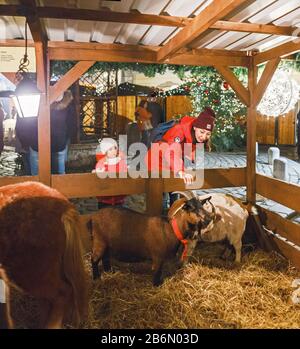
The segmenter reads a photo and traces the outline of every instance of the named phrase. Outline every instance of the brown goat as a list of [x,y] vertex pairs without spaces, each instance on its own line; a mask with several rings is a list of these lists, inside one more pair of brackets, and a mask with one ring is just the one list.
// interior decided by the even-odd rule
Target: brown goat
[[33,297],[45,300],[46,308],[41,310],[43,317],[40,327],[55,328],[62,327],[63,320],[72,315],[71,321],[76,325],[86,314],[86,284],[80,237],[80,218],[73,206],[61,193],[37,182],[26,182],[24,183],[0,187],[0,275],[6,284],[6,293],[7,301],[6,305],[7,321],[6,326],[11,328],[14,326],[10,311],[10,287],[14,287]]
[[[209,198],[201,201],[195,198],[189,200],[183,198],[176,201],[169,210],[168,219],[157,216],[148,216],[123,208],[105,208],[90,217],[93,242],[92,255],[92,259],[93,277],[96,278],[100,276],[98,264],[101,259],[104,271],[110,270],[110,255],[121,261],[128,262],[135,262],[147,260],[152,260],[153,280],[153,285],[157,286],[161,284],[163,280],[161,279],[163,263],[169,258],[175,257],[181,243],[186,244],[188,240],[197,238],[198,232],[197,227],[200,221],[206,227],[213,219],[213,214],[209,213],[203,209],[203,205]],[[176,237],[175,230],[179,231]]]

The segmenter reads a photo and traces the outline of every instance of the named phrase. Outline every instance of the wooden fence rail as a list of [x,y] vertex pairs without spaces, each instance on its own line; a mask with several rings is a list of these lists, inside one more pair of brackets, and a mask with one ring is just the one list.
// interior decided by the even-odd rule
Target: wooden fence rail
[[289,241],[283,241],[275,237],[270,236],[270,237],[276,245],[280,253],[292,262],[295,267],[300,270],[300,252],[298,248],[293,246],[295,243],[299,248],[300,244],[300,225],[292,222],[282,217],[275,213],[262,208],[260,209],[265,217],[263,220],[263,223],[267,229],[273,231],[273,233],[278,234],[283,238],[285,238]]
[[277,179],[265,176],[260,174],[256,174],[256,183],[257,193],[267,198],[275,201],[296,211],[300,212],[300,200],[296,199],[300,197],[300,186],[295,184],[291,184]]

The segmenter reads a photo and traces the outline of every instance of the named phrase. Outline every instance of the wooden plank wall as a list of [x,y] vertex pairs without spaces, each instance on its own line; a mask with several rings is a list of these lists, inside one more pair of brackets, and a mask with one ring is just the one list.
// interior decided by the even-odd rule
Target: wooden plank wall
[[258,143],[263,144],[275,144],[275,118],[273,117],[268,117],[257,113],[257,128],[256,139]]
[[136,103],[136,97],[134,96],[118,96],[118,116],[121,117],[125,118],[131,121],[135,120],[134,111],[135,113]]
[[296,118],[296,114],[295,109],[293,109],[287,114],[278,118],[278,144],[287,145],[295,145],[295,138]]
[[134,96],[118,96],[117,99],[117,112],[116,125],[117,135],[120,134],[126,134],[126,127],[128,123],[133,121],[135,120],[134,111],[135,113],[136,103],[136,97]]
[[167,121],[174,118],[176,115],[183,114],[181,115],[189,114],[192,110],[192,105],[190,97],[186,96],[168,96],[166,99],[166,119]]
[[[283,145],[295,145],[296,143],[295,135],[296,125],[296,109],[292,109],[289,113],[278,117],[278,144]],[[275,127],[276,117],[269,117],[261,115],[258,112],[257,117],[257,142],[264,144],[275,144]]]

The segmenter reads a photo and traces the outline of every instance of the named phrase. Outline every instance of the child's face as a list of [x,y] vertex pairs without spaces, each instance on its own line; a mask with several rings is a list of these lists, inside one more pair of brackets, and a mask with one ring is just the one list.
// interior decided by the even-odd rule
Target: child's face
[[116,157],[118,152],[118,148],[115,146],[112,147],[107,151],[106,156],[108,158],[114,158]]

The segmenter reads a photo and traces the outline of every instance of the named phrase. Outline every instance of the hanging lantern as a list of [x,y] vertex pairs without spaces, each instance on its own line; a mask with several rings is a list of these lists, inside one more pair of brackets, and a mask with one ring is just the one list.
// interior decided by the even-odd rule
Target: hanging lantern
[[14,103],[18,113],[20,117],[37,117],[38,115],[40,99],[41,92],[38,89],[34,81],[31,80],[28,75],[28,68],[29,62],[27,52],[27,20],[26,18],[25,27],[25,53],[23,58],[21,59],[17,74],[16,75],[16,80],[20,82],[17,85],[16,89],[13,94],[11,94]]
[[13,100],[15,106],[20,117],[37,117],[39,109],[40,97],[41,93],[37,88],[34,82],[25,75],[23,75],[23,78],[17,86],[15,91],[13,95],[11,96]]

